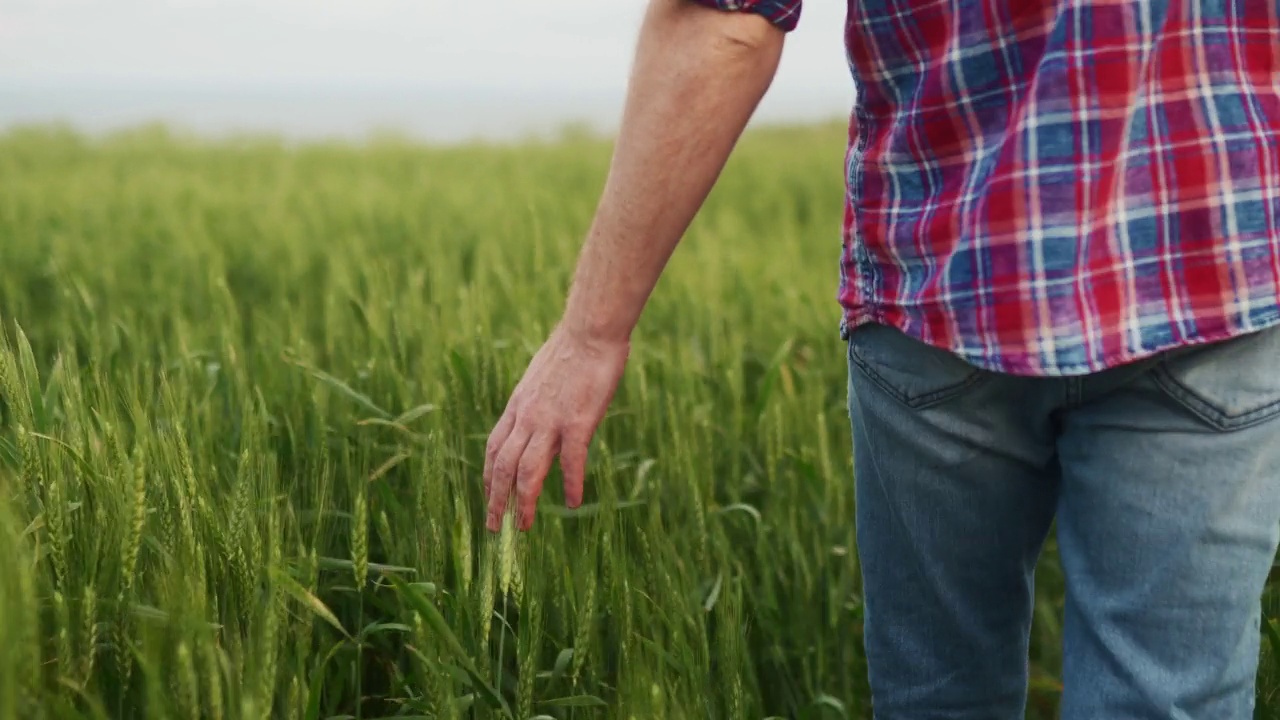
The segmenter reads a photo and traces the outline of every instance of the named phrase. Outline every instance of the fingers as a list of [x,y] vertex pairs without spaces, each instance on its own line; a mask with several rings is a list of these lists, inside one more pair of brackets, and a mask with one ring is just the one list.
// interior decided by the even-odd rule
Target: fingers
[[552,435],[539,435],[532,439],[522,456],[517,473],[516,491],[518,504],[517,523],[520,530],[527,531],[531,529],[535,514],[537,501],[541,493],[546,475],[549,471],[556,452],[556,438]]
[[537,502],[554,459],[559,454],[564,478],[565,501],[568,508],[579,508],[583,501],[586,464],[590,434],[555,428],[556,423],[530,421],[526,415],[517,420],[517,413],[509,409],[503,415],[489,436],[486,446],[483,476],[485,493],[488,503],[486,526],[490,532],[499,532],[514,489],[517,527],[522,531],[530,530],[534,521]]
[[490,500],[493,475],[493,467],[499,451],[503,446],[515,424],[513,411],[504,413],[490,435],[487,442],[483,473],[485,498]]
[[492,532],[500,532],[504,516],[514,488],[517,528],[522,531],[531,530],[534,521],[537,502],[541,494],[546,477],[557,454],[561,455],[566,475],[566,499],[569,507],[581,506],[587,444],[578,439],[563,444],[558,434],[543,432],[531,433],[517,423],[501,446],[494,453],[488,484],[490,491],[486,527]]
[[487,521],[487,526],[490,531],[497,532],[501,529],[501,522],[522,456],[531,438],[530,432],[516,423],[511,432],[496,452],[491,470],[490,491]]
[[572,436],[567,436],[562,442],[560,453],[560,461],[564,482],[564,488],[566,505],[570,508],[579,508],[583,501],[583,493],[585,478],[585,470],[588,452],[588,442],[580,437]]

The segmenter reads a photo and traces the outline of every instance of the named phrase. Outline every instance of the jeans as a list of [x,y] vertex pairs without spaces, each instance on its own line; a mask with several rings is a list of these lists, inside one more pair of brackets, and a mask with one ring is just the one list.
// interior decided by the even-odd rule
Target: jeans
[[849,406],[853,440],[858,553],[864,580],[865,640],[875,717],[879,720],[1011,720],[1025,717],[1034,568],[1053,524],[1066,585],[1061,716],[1066,720],[1246,720],[1252,718],[1260,644],[1260,601],[1280,540],[1280,330],[1265,330],[1225,342],[1174,351],[1146,361],[1077,378],[1030,378],[987,372],[886,326],[866,324],[848,338]]

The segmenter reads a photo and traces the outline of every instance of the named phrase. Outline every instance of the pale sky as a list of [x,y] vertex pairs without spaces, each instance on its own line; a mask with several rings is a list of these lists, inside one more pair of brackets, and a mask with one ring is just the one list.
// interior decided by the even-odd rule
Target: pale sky
[[[0,0],[0,123],[60,117],[91,126],[119,124],[155,116],[215,129],[219,123],[269,127],[295,125],[304,114],[318,132],[314,103],[326,102],[335,108],[333,129],[355,130],[374,124],[407,124],[427,134],[459,134],[463,125],[506,127],[589,118],[608,124],[621,96],[644,0],[232,0]],[[809,0],[797,31],[789,38],[780,73],[760,115],[783,119],[846,116],[853,95],[841,42],[845,3],[835,0]]]

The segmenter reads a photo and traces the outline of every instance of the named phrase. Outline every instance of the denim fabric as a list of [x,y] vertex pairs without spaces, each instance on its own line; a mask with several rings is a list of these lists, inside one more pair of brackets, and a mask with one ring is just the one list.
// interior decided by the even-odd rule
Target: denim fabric
[[1092,375],[1070,378],[1033,378],[986,371],[886,326],[868,324],[848,338],[849,410],[853,436],[858,552],[864,579],[865,637],[877,720],[1021,720],[1025,712],[1034,569],[1051,526],[1055,527],[1068,592],[1064,630],[1063,720],[1252,719],[1259,648],[1259,601],[1280,540],[1280,330],[1265,330],[1222,343],[1186,348]]

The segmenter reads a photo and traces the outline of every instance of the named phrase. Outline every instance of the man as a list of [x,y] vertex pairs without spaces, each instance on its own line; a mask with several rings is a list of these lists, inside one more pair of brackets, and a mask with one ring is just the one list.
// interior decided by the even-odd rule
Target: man
[[[865,585],[867,653],[877,718],[1022,718],[1035,560],[1055,518],[1068,592],[1065,618],[1063,718],[1250,719],[1259,649],[1259,600],[1280,536],[1280,330],[1280,108],[1280,4],[1267,0],[849,0],[846,39],[858,104],[851,125],[840,298],[848,360],[859,548]],[[484,474],[494,529],[513,489],[521,529],[529,529],[544,476],[558,453],[570,506],[581,502],[586,449],[624,368],[631,331],[663,267],[773,77],[786,34],[800,19],[800,0],[653,0],[642,30],[616,155],[560,323],[532,362],[490,438]]]

